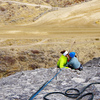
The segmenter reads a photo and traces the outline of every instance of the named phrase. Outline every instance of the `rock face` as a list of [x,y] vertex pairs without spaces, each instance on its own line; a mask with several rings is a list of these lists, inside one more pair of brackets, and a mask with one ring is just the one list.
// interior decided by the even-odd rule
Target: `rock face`
[[[29,99],[33,93],[34,94],[46,81],[48,81],[57,73],[57,69],[55,68],[47,68],[49,69],[43,68],[39,68],[41,69],[37,69],[30,71],[26,71],[18,72],[15,74],[5,78],[2,78],[0,81],[0,100],[29,100]],[[88,68],[86,63],[83,71],[78,71],[67,69],[62,70],[58,75],[56,80],[56,78],[50,83],[36,96],[34,100],[43,100],[43,95],[44,97],[47,93],[54,92],[62,92],[64,93],[67,89],[72,88],[76,88],[80,90],[81,91],[83,87],[87,86],[88,84],[96,82],[100,82],[100,68],[95,62],[96,66],[89,67]],[[92,85],[88,88],[86,90],[83,94],[87,93],[88,92],[93,92],[94,94],[94,99],[92,100],[100,100],[100,84],[94,84],[96,85]],[[48,96],[48,99],[53,100],[74,100],[76,99],[72,99],[59,94],[54,94],[56,95],[52,95]],[[89,96],[85,96],[83,100],[88,100]]]
[[100,67],[100,57],[96,58],[94,58],[83,65],[89,67],[93,66],[97,66]]

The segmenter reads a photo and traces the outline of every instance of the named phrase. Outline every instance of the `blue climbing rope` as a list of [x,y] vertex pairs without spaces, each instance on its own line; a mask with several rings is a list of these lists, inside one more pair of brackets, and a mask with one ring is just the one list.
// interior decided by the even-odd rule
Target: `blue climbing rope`
[[62,68],[51,80],[44,83],[42,87],[40,87],[40,89],[35,93],[31,96],[29,100],[33,100],[45,87],[56,77],[57,77],[57,76],[66,66]]
[[[91,92],[85,94],[84,95],[80,96],[86,90],[86,88],[88,88],[90,86],[94,84],[100,84],[100,82],[95,82],[95,83],[92,83],[83,88],[80,92],[78,89],[75,89],[75,88],[70,88],[70,89],[68,89],[65,91],[65,93],[62,93],[62,92],[51,92],[51,93],[46,94],[43,98],[44,100],[49,100],[49,99],[47,99],[47,96],[51,95],[51,94],[61,94],[67,97],[69,97],[69,98],[78,98],[76,100],[79,100],[82,99],[84,96],[90,95],[92,97],[89,100],[93,100],[94,94]],[[33,100],[54,78],[57,77],[58,74],[66,67],[62,68],[50,81],[48,81],[43,84],[42,87],[39,88],[39,90],[31,96],[29,100]],[[69,91],[74,91],[78,93],[74,93],[72,94],[72,93],[69,93]],[[80,97],[79,97],[80,96]]]

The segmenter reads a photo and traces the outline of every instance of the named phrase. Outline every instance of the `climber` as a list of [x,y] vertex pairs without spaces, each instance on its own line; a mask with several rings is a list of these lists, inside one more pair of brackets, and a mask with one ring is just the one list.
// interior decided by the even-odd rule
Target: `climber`
[[64,51],[59,52],[62,54],[57,63],[57,68],[64,68],[62,67],[69,68],[69,67],[65,67],[66,64],[67,64],[68,56],[68,51],[62,50]]
[[67,62],[66,66],[72,69],[79,70],[79,71],[83,70],[83,66],[82,65],[78,60],[75,54],[75,52],[71,52],[67,55],[69,59],[69,62]]

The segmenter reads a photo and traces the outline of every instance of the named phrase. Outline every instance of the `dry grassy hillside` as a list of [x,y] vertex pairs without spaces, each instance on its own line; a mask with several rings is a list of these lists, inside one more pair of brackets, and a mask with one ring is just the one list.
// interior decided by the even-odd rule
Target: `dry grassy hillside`
[[[84,64],[85,63],[90,60],[96,57],[100,57],[100,33],[99,35],[100,30],[97,31],[93,29],[91,30],[95,32],[82,32],[82,30],[84,30],[91,31],[87,29],[79,29],[80,31],[79,33],[77,29],[72,29],[73,31],[74,33],[71,32],[72,33],[68,34],[69,32],[63,33],[61,34],[57,32],[55,35],[55,33],[51,34],[53,33],[47,34],[49,35],[37,33],[37,35],[33,34],[24,34],[24,35],[20,33],[22,35],[18,35],[17,32],[14,36],[13,34],[0,35],[0,73],[0,77],[4,77],[15,73],[16,72],[22,71],[25,70],[33,70],[37,68],[47,68],[56,66],[58,60],[61,55],[60,51],[62,50],[75,51],[78,58],[80,62]],[[74,46],[73,43],[73,42],[75,42]],[[77,32],[74,32],[75,31],[77,31]]]
[[17,24],[24,23],[33,22],[36,17],[40,15],[38,14],[40,14],[48,10],[48,8],[42,8],[39,6],[33,6],[22,4],[18,4],[13,2],[9,3],[11,2],[0,2],[0,21],[1,25],[4,24],[6,25],[11,24]]
[[36,4],[41,5],[48,5],[50,4],[46,3],[42,0],[11,0],[9,1],[14,1],[26,3]]
[[25,2],[30,3],[41,4],[39,5],[43,4],[45,5],[49,4],[54,7],[65,7],[76,3],[87,2],[92,0],[12,0],[12,1]]
[[70,5],[77,4],[75,3],[80,3],[89,1],[91,0],[42,0],[45,1],[47,3],[48,3],[54,7],[66,7]]
[[93,0],[91,1],[82,3],[78,5],[74,5],[70,7],[64,8],[59,8],[59,10],[57,11],[52,12],[47,14],[44,16],[43,16],[34,23],[36,27],[36,25],[41,25],[43,24],[49,27],[49,26],[53,25],[54,26],[61,27],[59,26],[64,27],[100,27],[100,0]]
[[[42,16],[46,14],[55,10],[58,10],[55,8],[51,8],[54,7],[65,7],[73,4],[85,2],[90,0],[8,0],[10,1],[4,0],[4,1],[0,1],[0,22],[1,26],[2,24],[6,25],[13,24],[13,25],[18,24],[22,24],[22,23],[24,24],[33,22],[40,18]],[[41,5],[44,5],[44,7],[42,6],[41,8]]]

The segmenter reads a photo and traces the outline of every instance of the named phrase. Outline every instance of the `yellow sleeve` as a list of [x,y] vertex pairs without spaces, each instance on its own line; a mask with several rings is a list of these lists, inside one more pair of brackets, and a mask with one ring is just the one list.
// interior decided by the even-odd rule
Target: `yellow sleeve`
[[60,66],[58,67],[63,68],[64,66],[64,61],[63,60],[60,62]]
[[62,60],[60,63],[60,68],[64,68],[62,67],[69,68],[69,67],[65,67],[65,63],[63,60]]
[[64,67],[68,69],[70,67]]

